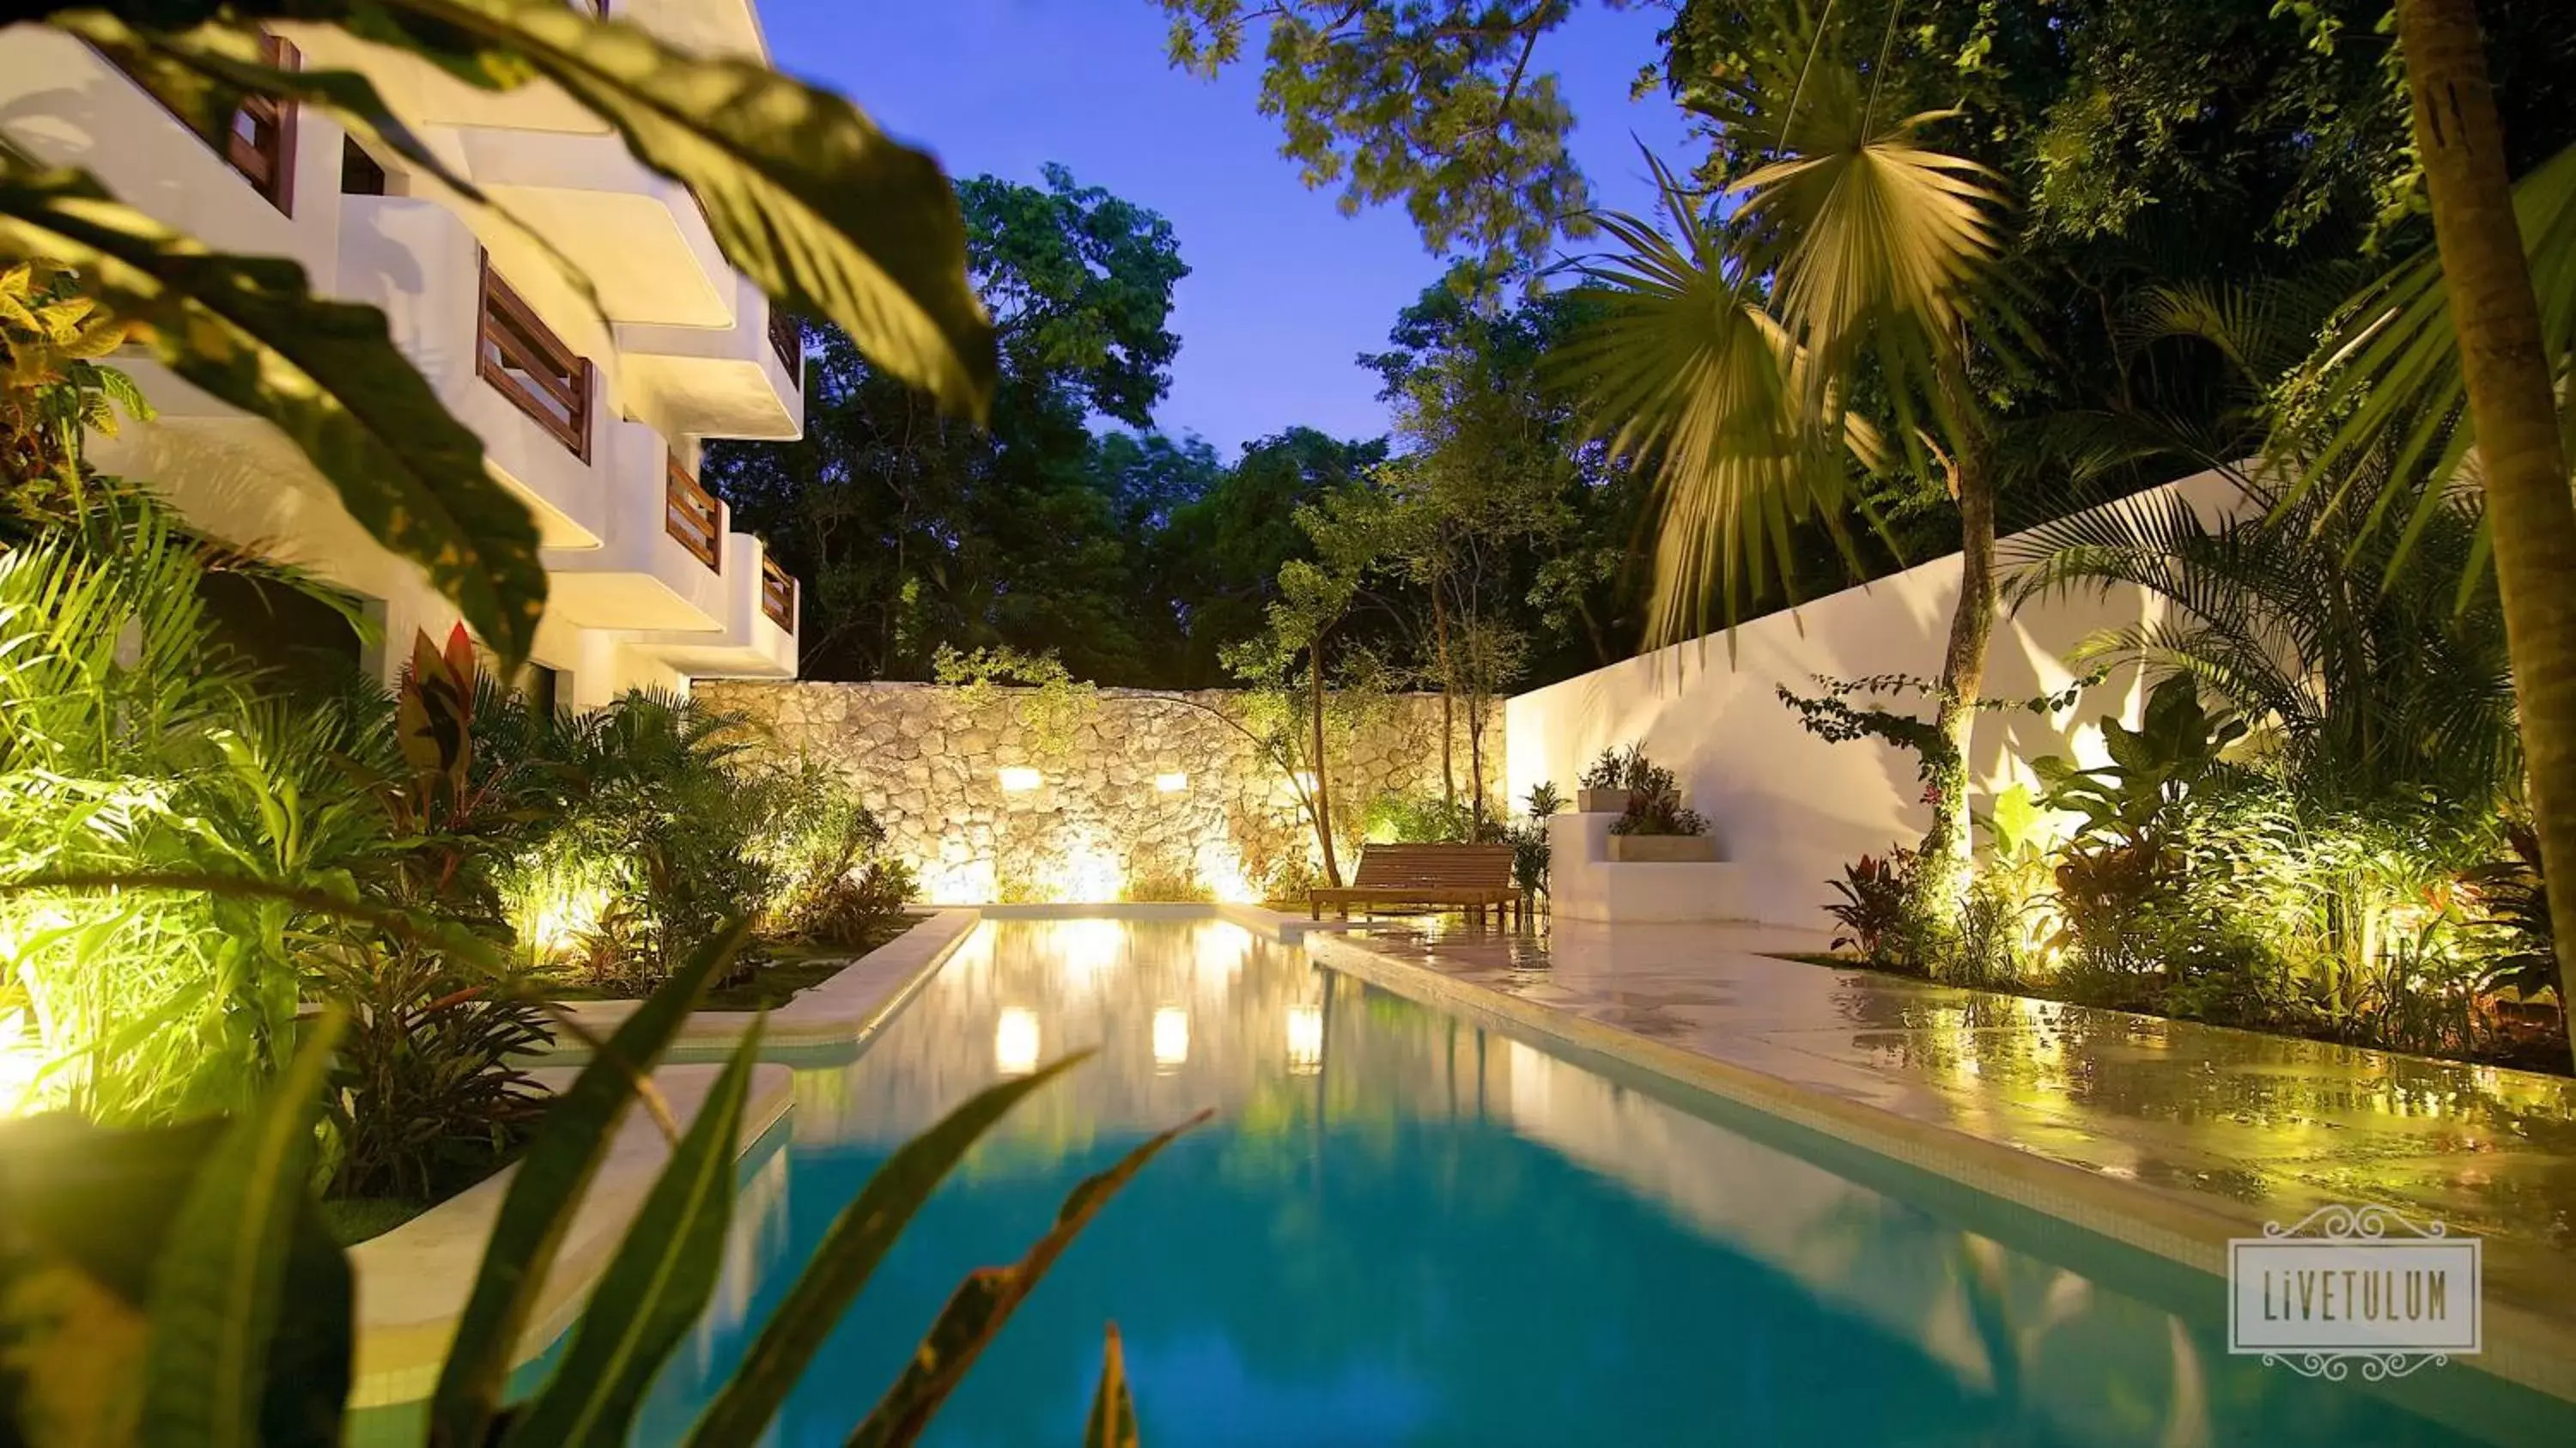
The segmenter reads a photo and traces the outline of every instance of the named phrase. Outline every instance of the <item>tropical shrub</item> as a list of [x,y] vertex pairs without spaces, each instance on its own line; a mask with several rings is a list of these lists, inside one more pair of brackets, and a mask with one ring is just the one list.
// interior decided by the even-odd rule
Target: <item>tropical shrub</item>
[[329,1195],[433,1203],[475,1183],[516,1154],[540,1116],[545,1094],[514,1060],[545,1048],[552,1038],[541,1008],[489,981],[476,981],[436,951],[401,941],[353,947],[321,975],[319,995],[346,1005],[350,1019],[333,1061],[324,1118],[333,1139]]
[[85,434],[117,435],[122,416],[149,422],[155,412],[126,373],[100,361],[124,343],[127,329],[78,288],[72,269],[48,258],[34,258],[0,270],[0,394],[0,477],[7,485],[0,497],[0,536],[14,536],[73,523],[106,492],[120,491],[118,483],[95,476],[82,458]]
[[1581,789],[1605,790],[1622,788],[1628,775],[1643,762],[1642,746],[1633,743],[1624,750],[1607,747],[1584,768],[1577,781]]
[[[784,779],[749,768],[742,720],[682,697],[639,690],[513,741],[540,754],[511,764],[514,771],[553,781],[551,817],[532,843],[505,867],[504,891],[513,916],[537,928],[526,949],[539,966],[573,967],[590,986],[627,995],[649,990],[732,917],[762,910],[799,860],[810,875],[813,849],[837,849],[834,830],[865,832],[853,817],[808,819],[805,828],[778,828],[784,798],[804,799]],[[801,884],[816,892],[828,881],[810,878]]]
[[1516,886],[1529,896],[1545,895],[1549,887],[1552,850],[1547,821],[1564,807],[1564,799],[1551,781],[1543,781],[1533,786],[1526,799],[1525,819],[1507,827],[1505,838],[1514,848],[1513,872]]
[[2537,835],[2526,823],[2514,822],[2505,830],[2510,856],[2470,871],[2466,879],[2478,892],[2484,908],[2475,923],[2490,945],[2483,985],[2490,990],[2512,990],[2521,1002],[2532,1002],[2545,992],[2555,995],[2563,1012],[2567,996],[2557,968],[2554,925],[2549,907]]
[[771,863],[777,884],[761,915],[764,933],[778,940],[842,950],[872,944],[902,913],[918,887],[910,867],[885,852],[886,828],[843,779],[809,755],[756,774],[754,785],[771,807],[755,852]]
[[1206,903],[1216,899],[1215,890],[1187,870],[1163,868],[1139,871],[1130,874],[1122,891],[1122,899],[1136,903]]
[[[359,700],[297,709],[259,695],[253,675],[215,642],[197,591],[202,554],[159,509],[130,494],[0,555],[0,847],[0,950],[44,1065],[31,1094],[105,1122],[153,1122],[248,1106],[288,1056],[316,901],[350,897],[391,846],[384,816],[339,761],[386,745],[385,720]],[[139,877],[162,882],[151,888],[106,888]],[[172,888],[214,881],[227,889]]]
[[[202,1443],[338,1442],[351,1380],[351,1271],[312,1197],[317,1118],[342,1017],[317,1021],[274,1087],[233,1118],[119,1132],[56,1113],[0,1125],[0,1301],[70,1303],[76,1310],[17,1316],[0,1374],[0,1438],[34,1445],[132,1440]],[[734,926],[704,948],[622,1025],[540,1121],[506,1194],[426,1412],[431,1443],[624,1443],[649,1387],[714,1293],[734,1204],[734,1163],[761,1032],[748,1032],[645,1197],[547,1378],[523,1403],[503,1404],[510,1366],[573,1210],[599,1169],[638,1088],[744,933]],[[987,1089],[891,1155],[831,1226],[686,1441],[708,1446],[758,1442],[816,1350],[845,1316],[914,1213],[979,1138],[1012,1107],[1080,1058]],[[1017,1263],[978,1271],[957,1289],[851,1442],[879,1445],[913,1441],[1066,1248],[1119,1190],[1204,1113],[1147,1141],[1074,1189],[1047,1230]],[[1101,1433],[1134,1420],[1113,1340],[1092,1420]]]
[[1465,843],[1475,839],[1479,824],[1474,812],[1464,802],[1424,792],[1387,791],[1370,801],[1363,818],[1363,833],[1368,840],[1392,843]]
[[1852,949],[1873,963],[1895,963],[1889,949],[1903,931],[1915,852],[1893,845],[1884,857],[1865,856],[1844,868],[1844,879],[1828,882],[1841,898],[1826,907],[1827,914],[1841,927],[1828,946],[1834,950]]
[[1610,787],[1625,788],[1628,798],[1624,813],[1609,826],[1611,834],[1648,836],[1704,835],[1708,828],[1706,820],[1696,812],[1683,806],[1676,776],[1668,769],[1655,764],[1634,746],[1622,757],[1619,784]]

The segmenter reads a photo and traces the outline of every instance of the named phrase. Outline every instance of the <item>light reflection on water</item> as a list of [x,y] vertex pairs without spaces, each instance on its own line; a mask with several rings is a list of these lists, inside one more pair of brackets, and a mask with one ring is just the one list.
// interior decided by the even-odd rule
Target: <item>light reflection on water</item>
[[644,1442],[675,1441],[826,1227],[885,1154],[981,1086],[1086,1045],[1099,1056],[1017,1108],[922,1214],[791,1400],[773,1437],[782,1444],[838,1444],[895,1375],[920,1330],[966,1269],[1017,1257],[1074,1182],[1150,1133],[1211,1105],[1219,1120],[1175,1146],[1102,1215],[971,1374],[929,1439],[950,1446],[1075,1441],[1109,1318],[1120,1323],[1147,1443],[1991,1443],[2143,1445],[2461,1443],[2356,1387],[2316,1385],[2224,1355],[2210,1319],[2189,1325],[2130,1292],[2159,1293],[2135,1264],[2088,1278],[1582,1068],[1321,969],[1232,925],[1073,920],[988,922],[854,1065],[799,1072],[790,1146],[753,1168],[716,1305],[656,1391]]

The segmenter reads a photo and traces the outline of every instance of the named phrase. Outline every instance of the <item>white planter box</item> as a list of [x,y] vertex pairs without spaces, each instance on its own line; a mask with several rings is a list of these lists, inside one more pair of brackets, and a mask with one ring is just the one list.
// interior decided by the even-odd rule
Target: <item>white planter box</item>
[[1577,795],[1577,813],[1624,813],[1629,803],[1629,791],[1619,788],[1598,789],[1594,788],[1581,788]]
[[1708,835],[1614,835],[1609,836],[1610,857],[1613,862],[1656,862],[1661,863],[1716,862],[1716,841]]

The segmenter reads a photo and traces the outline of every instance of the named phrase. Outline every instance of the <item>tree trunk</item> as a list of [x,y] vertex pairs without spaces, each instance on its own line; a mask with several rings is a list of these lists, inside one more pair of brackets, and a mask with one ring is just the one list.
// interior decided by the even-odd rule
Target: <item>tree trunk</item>
[[1312,754],[1311,761],[1313,813],[1320,846],[1327,885],[1338,889],[1343,883],[1336,857],[1325,756],[1325,720],[1326,698],[1322,633],[1317,633],[1310,644],[1310,659],[1312,726]]
[[1962,531],[1962,581],[1945,652],[1934,723],[1946,743],[1946,759],[1934,761],[1929,789],[1933,815],[1919,857],[1923,901],[1944,924],[1955,918],[1972,863],[1968,763],[1999,592],[1994,570],[1996,504],[1992,463],[1982,431],[1960,439],[1953,467]]
[[1454,809],[1456,798],[1454,767],[1454,702],[1456,678],[1451,654],[1444,599],[1436,577],[1431,588],[1436,645],[1442,685],[1441,696],[1442,718],[1441,745],[1441,763],[1443,776],[1444,804]]
[[[2556,936],[2561,1005],[2576,977],[2576,803],[2576,512],[2528,260],[2515,216],[2474,0],[2398,0],[2398,30],[2445,285],[2448,289],[2476,443],[2522,730],[2530,800]],[[2576,1012],[2568,1012],[2572,1045],[2576,1045]]]
[[1481,693],[1470,700],[1470,715],[1468,723],[1469,759],[1469,776],[1471,792],[1471,819],[1480,832],[1486,820],[1486,798],[1483,791],[1484,779],[1482,748],[1487,713],[1490,706],[1489,699]]

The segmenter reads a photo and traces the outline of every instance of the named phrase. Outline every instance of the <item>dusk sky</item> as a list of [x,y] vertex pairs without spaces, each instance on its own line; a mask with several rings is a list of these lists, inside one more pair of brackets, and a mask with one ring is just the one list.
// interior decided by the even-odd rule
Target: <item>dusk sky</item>
[[[1101,186],[1169,218],[1191,273],[1177,287],[1174,329],[1184,341],[1158,421],[1166,432],[1197,432],[1230,457],[1243,442],[1302,423],[1345,437],[1377,436],[1388,426],[1376,379],[1353,364],[1360,352],[1379,350],[1398,311],[1442,273],[1404,214],[1388,206],[1343,218],[1333,189],[1307,190],[1294,163],[1279,157],[1277,121],[1256,114],[1258,40],[1245,46],[1252,59],[1210,84],[1168,67],[1165,16],[1148,0],[766,0],[761,9],[776,65],[844,90],[890,132],[935,151],[954,175],[985,173],[1034,184],[1044,162],[1063,161],[1080,184]],[[1666,12],[1650,5],[1620,14],[1588,5],[1542,43],[1539,63],[1559,73],[1579,124],[1572,147],[1606,205],[1643,212],[1653,198],[1631,134],[1672,157],[1684,134],[1678,111],[1659,97],[1632,104],[1627,90]]]

